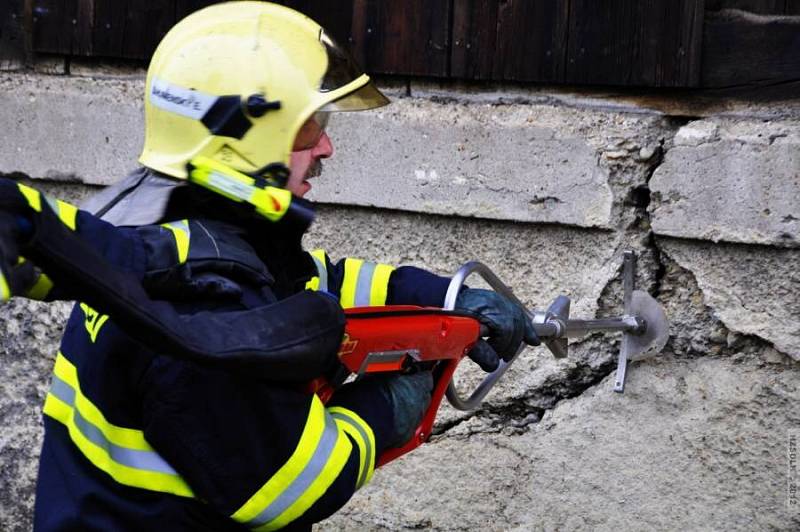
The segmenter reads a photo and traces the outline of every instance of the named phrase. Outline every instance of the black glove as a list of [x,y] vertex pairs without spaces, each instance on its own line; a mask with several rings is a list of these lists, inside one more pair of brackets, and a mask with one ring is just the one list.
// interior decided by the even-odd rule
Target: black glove
[[0,303],[6,302],[14,295],[23,294],[33,283],[35,279],[35,272],[33,266],[29,263],[21,263],[19,253],[20,243],[32,233],[33,227],[26,213],[30,208],[15,182],[7,179],[0,179]]
[[417,373],[404,375],[393,374],[387,377],[374,377],[383,380],[380,390],[384,396],[392,405],[394,425],[394,431],[387,442],[387,447],[399,447],[406,443],[414,434],[415,429],[419,426],[427,409],[430,404],[433,387],[433,378],[430,371],[422,371]]
[[458,296],[456,302],[456,310],[473,314],[489,331],[489,342],[480,339],[469,353],[470,358],[486,372],[491,372],[498,368],[500,358],[507,362],[516,355],[522,342],[531,345],[539,345],[540,341],[529,318],[523,309],[497,292],[479,289],[464,289]]

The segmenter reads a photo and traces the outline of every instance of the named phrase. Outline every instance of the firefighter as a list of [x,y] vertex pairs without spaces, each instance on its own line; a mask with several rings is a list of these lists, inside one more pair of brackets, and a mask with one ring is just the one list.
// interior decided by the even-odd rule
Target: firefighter
[[[333,147],[325,129],[332,112],[368,110],[389,102],[317,23],[288,8],[264,2],[227,2],[200,10],[177,24],[158,46],[148,71],[145,101],[146,134],[140,169],[101,193],[83,211],[8,180],[0,180],[0,301],[18,295],[44,300],[79,300],[67,325],[44,408],[45,433],[36,494],[36,530],[247,530],[305,529],[332,514],[372,477],[376,456],[409,440],[430,400],[433,379],[429,372],[365,379],[341,387],[326,406],[296,385],[309,376],[334,370],[344,322],[343,307],[394,304],[441,306],[449,281],[415,267],[393,267],[350,258],[333,263],[321,249],[307,254],[299,243],[306,225],[285,219],[273,220],[243,200],[236,180],[187,187],[186,180],[201,164],[210,165],[212,176],[246,176],[293,193],[292,203],[307,209],[302,197]],[[112,308],[81,274],[100,260],[114,266],[125,286],[119,293],[167,325],[177,315],[180,332],[224,353],[262,348],[275,358],[241,367],[202,363],[169,355],[171,343],[162,345],[132,320],[110,318],[104,308]],[[539,343],[530,321],[519,308],[493,292],[465,288],[457,300],[460,309],[474,313],[490,330],[489,343],[480,341],[470,355],[487,372],[515,354],[521,342]],[[53,255],[78,264],[63,269]],[[148,296],[136,296],[140,284]]]

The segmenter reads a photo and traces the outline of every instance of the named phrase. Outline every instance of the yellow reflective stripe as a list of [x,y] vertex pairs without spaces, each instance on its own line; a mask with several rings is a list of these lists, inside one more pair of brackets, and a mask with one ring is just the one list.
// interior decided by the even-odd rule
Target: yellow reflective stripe
[[11,296],[11,292],[10,287],[4,275],[0,271],[0,303],[10,300]]
[[306,289],[316,291],[321,290],[328,291],[327,272],[325,254],[324,250],[320,249],[316,249],[310,253],[317,269],[318,275],[313,277],[306,283],[305,287]]
[[18,184],[18,188],[23,195],[26,199],[29,205],[34,211],[38,212],[42,212],[41,199],[41,194],[37,190],[22,184]]
[[32,287],[29,288],[26,294],[27,298],[40,301],[44,300],[53,288],[54,284],[50,278],[45,273],[40,273],[37,277],[35,282]]
[[356,488],[359,489],[371,480],[374,472],[374,467],[376,458],[375,453],[375,441],[373,429],[354,411],[339,406],[328,408],[330,413],[336,421],[338,426],[353,438],[359,448],[360,456],[359,473]]
[[389,278],[394,268],[388,265],[362,261],[358,259],[347,258],[345,262],[345,269],[341,292],[341,304],[344,309],[358,306],[381,306],[386,304]]
[[78,208],[63,201],[50,198],[45,195],[45,199],[62,222],[69,228],[74,231],[76,230]]
[[259,531],[276,530],[283,527],[307,511],[325,492],[338,476],[346,463],[352,450],[350,440],[338,429],[334,420],[327,413],[318,397],[313,396],[308,417],[302,434],[294,452],[284,465],[232,516],[233,519]]
[[305,285],[305,289],[315,291],[319,290],[320,280],[320,278],[315,276],[310,279]]
[[360,259],[348,258],[345,260],[344,275],[340,295],[340,302],[342,307],[346,309],[356,306],[356,293],[358,285],[358,281],[360,270],[364,262]]
[[76,399],[76,405],[86,419],[101,429],[107,439],[113,443],[127,448],[152,451],[153,449],[145,439],[143,432],[139,430],[120,427],[110,424],[99,409],[79,392],[80,388],[76,368],[60,351],[57,355],[54,370],[55,375],[77,391],[79,395]]
[[193,493],[185,482],[152,448],[146,441],[142,431],[116,426],[108,422],[100,411],[82,393],[77,377],[77,370],[60,352],[57,357],[52,386],[45,402],[44,413],[67,427],[71,440],[88,460],[96,467],[110,475],[116,481],[125,485],[192,498]]
[[384,264],[377,264],[374,271],[370,291],[370,306],[383,306],[386,304],[388,289],[389,278],[394,270],[392,266]]
[[161,224],[163,228],[169,229],[173,233],[175,240],[178,260],[181,265],[187,261],[189,252],[191,234],[188,219],[179,221]]
[[319,279],[315,290],[319,290],[328,291],[329,289],[328,279],[327,262],[324,250],[320,249],[316,249],[310,253],[315,263]]
[[76,223],[78,210],[75,206],[60,200],[56,200],[57,209],[55,209],[61,221],[74,232],[76,230],[77,222]]
[[326,259],[325,252],[323,249],[314,249],[310,254],[324,264],[326,263]]

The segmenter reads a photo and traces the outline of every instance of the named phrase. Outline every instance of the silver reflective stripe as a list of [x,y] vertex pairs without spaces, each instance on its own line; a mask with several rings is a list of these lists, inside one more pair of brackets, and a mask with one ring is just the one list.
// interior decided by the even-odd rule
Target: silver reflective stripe
[[324,263],[314,255],[311,255],[314,260],[317,269],[318,275],[320,281],[318,290],[323,291],[328,291],[328,278],[327,269]]
[[369,306],[370,304],[371,289],[374,272],[377,265],[374,263],[368,262],[364,262],[359,271],[356,286],[354,301],[354,306]]
[[325,417],[326,421],[325,428],[312,457],[303,470],[294,480],[275,500],[256,517],[245,524],[249,527],[254,528],[272,521],[277,518],[301,497],[316,478],[321,474],[331,455],[338,439],[339,435],[338,429],[332,417],[326,413]]
[[88,440],[106,451],[113,461],[126,466],[140,470],[177,475],[176,471],[172,468],[156,452],[136,449],[131,449],[119,446],[109,441],[100,429],[84,418],[75,406],[75,390],[67,383],[54,374],[50,393],[72,408],[74,424]]
[[358,431],[364,441],[366,449],[366,453],[363,470],[358,481],[358,487],[362,487],[366,483],[370,465],[372,464],[374,451],[370,443],[370,439],[368,435],[361,425],[343,413],[339,412],[336,412],[331,415],[336,419],[338,419],[346,423]]
[[46,202],[57,215],[60,215],[60,208],[56,200],[55,199],[48,196],[44,196]]
[[164,226],[169,228],[173,228],[182,232],[189,238],[191,234],[190,228],[187,220],[178,220],[180,221],[175,221],[163,224]]

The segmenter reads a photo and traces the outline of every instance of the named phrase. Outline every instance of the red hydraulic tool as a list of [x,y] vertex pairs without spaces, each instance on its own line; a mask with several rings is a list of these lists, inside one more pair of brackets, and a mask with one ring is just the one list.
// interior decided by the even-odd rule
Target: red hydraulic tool
[[[402,447],[385,452],[379,459],[377,465],[382,465],[416,448],[429,439],[441,401],[445,395],[455,408],[465,410],[477,408],[483,399],[517,357],[508,362],[501,361],[498,369],[488,375],[466,400],[459,395],[453,378],[456,368],[482,334],[481,324],[472,316],[454,311],[456,297],[466,278],[473,273],[478,273],[495,290],[525,308],[509,289],[483,263],[471,262],[462,266],[451,281],[443,309],[408,306],[364,307],[347,310],[346,333],[339,352],[340,362],[351,375],[390,372],[410,372],[422,369],[433,370],[435,382],[431,403],[413,437]],[[618,331],[623,332],[614,391],[623,392],[628,360],[638,360],[657,354],[663,347],[669,336],[667,319],[660,304],[644,291],[634,290],[636,255],[630,251],[623,254],[624,315],[612,318],[583,320],[569,318],[570,298],[559,295],[544,313],[525,309],[531,317],[538,335],[556,358],[564,358],[568,352],[567,338],[595,331]],[[334,385],[323,379],[316,379],[309,388],[327,402],[335,389]]]

